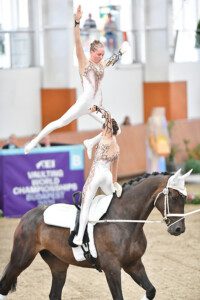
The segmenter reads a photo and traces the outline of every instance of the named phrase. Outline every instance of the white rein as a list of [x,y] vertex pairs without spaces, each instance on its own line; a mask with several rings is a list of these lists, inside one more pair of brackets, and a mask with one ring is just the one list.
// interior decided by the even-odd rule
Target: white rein
[[166,187],[157,195],[155,200],[154,202],[154,206],[155,206],[157,201],[161,194],[164,194],[164,216],[163,220],[158,221],[156,220],[139,220],[113,219],[95,220],[94,221],[92,220],[88,221],[91,223],[162,223],[166,221],[169,217],[179,217],[181,218],[169,225],[168,226],[167,224],[168,228],[186,217],[187,216],[200,212],[200,209],[195,210],[187,213],[181,214],[174,214],[170,213],[169,208],[169,199],[168,195],[169,193],[169,189]]

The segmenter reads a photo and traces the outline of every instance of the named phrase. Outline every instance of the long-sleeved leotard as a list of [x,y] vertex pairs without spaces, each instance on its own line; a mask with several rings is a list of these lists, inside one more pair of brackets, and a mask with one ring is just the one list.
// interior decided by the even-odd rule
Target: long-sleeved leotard
[[[91,203],[95,196],[98,188],[100,187],[105,194],[108,195],[112,194],[115,191],[113,183],[113,175],[111,172],[111,168],[117,163],[119,154],[119,147],[116,141],[116,137],[111,134],[109,138],[105,136],[102,136],[101,140],[97,147],[93,163],[88,177],[83,188],[81,209],[79,230],[78,235],[74,239],[74,243],[81,246],[84,233],[88,220],[88,216]],[[110,127],[111,123],[111,118],[109,114],[109,118],[106,121],[107,125],[106,132],[112,131],[112,127]]]

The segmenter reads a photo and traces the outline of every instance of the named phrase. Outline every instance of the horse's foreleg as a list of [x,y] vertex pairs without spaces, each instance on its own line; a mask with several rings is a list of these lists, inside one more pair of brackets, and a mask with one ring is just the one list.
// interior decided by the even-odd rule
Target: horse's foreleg
[[113,298],[115,300],[123,300],[123,298],[121,286],[121,267],[113,261],[112,265],[110,260],[108,265],[104,267],[102,265],[102,268],[105,273],[106,278]]
[[140,259],[137,262],[124,268],[124,271],[130,275],[136,283],[146,290],[146,296],[144,296],[142,300],[150,300],[154,299],[156,293],[156,289],[155,288],[151,283],[148,278],[143,264]]
[[55,256],[48,251],[46,250],[42,250],[40,253],[40,254],[43,259],[49,266],[51,270],[52,276],[52,283],[51,290],[49,295],[49,299],[52,300],[61,300],[62,292],[63,287],[65,283],[67,271],[69,265],[64,263]]

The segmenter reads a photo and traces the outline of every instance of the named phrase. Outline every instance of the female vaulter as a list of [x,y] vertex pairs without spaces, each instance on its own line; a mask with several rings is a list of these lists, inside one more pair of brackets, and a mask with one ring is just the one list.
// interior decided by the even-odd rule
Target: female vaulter
[[[27,155],[37,144],[42,139],[47,135],[53,131],[70,123],[74,120],[84,115],[89,114],[103,124],[103,122],[101,114],[91,112],[90,108],[96,105],[101,108],[102,102],[101,84],[104,74],[104,70],[106,66],[114,65],[119,59],[123,53],[120,49],[117,54],[113,54],[108,60],[104,61],[103,60],[105,49],[104,51],[104,46],[100,41],[96,40],[93,41],[90,46],[90,57],[91,58],[87,59],[84,53],[81,41],[80,30],[79,26],[82,15],[81,6],[79,5],[76,12],[75,16],[75,26],[74,30],[75,34],[75,38],[76,52],[78,60],[79,66],[79,71],[81,76],[83,88],[83,92],[77,100],[74,105],[72,105],[66,113],[58,119],[50,123],[32,140],[25,146],[24,151]],[[101,138],[101,133],[92,139],[83,141],[87,149],[88,157],[91,158],[92,151],[92,147],[99,142]],[[118,134],[121,133],[119,129]]]
[[111,195],[115,192],[118,197],[120,197],[122,192],[122,187],[117,182],[118,161],[119,157],[119,147],[116,140],[116,136],[119,129],[118,125],[108,112],[95,105],[90,109],[94,112],[99,112],[105,120],[101,137],[96,150],[93,163],[88,177],[83,188],[82,197],[80,217],[79,227],[78,234],[74,237],[73,242],[76,245],[82,245],[83,241],[84,232],[88,222],[89,209],[99,187],[107,195]]

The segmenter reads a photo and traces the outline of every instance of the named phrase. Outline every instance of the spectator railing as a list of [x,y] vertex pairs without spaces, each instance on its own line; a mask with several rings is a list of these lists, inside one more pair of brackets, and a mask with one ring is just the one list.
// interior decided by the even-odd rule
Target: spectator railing
[[3,31],[1,29],[0,34],[0,69],[13,68],[25,68],[30,67],[34,65],[34,58],[33,60],[34,55],[33,51],[34,47],[33,45],[34,31],[30,30]]
[[106,59],[108,57],[118,50],[124,41],[127,41],[130,47],[129,48],[126,54],[122,59],[120,63],[123,64],[141,63],[143,61],[141,53],[141,51],[138,51],[138,46],[144,38],[144,31],[138,31],[134,30],[128,31],[115,31],[108,37],[106,37],[105,33],[106,32],[95,29],[83,29],[85,28],[81,29],[81,35],[83,46],[85,53],[89,55],[90,43],[94,40],[96,39],[101,41],[105,46],[105,55]]
[[[89,55],[90,43],[95,39],[100,40],[105,46],[105,58],[107,58],[114,52],[116,52],[124,41],[128,42],[130,47],[126,54],[121,58],[120,64],[126,64],[141,63],[145,62],[145,31],[140,30],[120,31],[115,31],[113,34],[115,38],[115,48],[111,36],[109,42],[106,38],[104,31],[93,29],[81,29],[81,36],[85,53]],[[0,69],[13,68],[26,68],[34,66],[34,40],[35,32],[32,30],[17,30],[13,31],[5,30],[0,30]],[[178,30],[174,34],[174,36],[168,46],[169,50],[169,55],[172,61],[177,62],[200,61],[200,40],[197,45],[197,31],[193,30],[193,31],[186,30],[182,31]],[[65,31],[65,28],[61,29]]]

